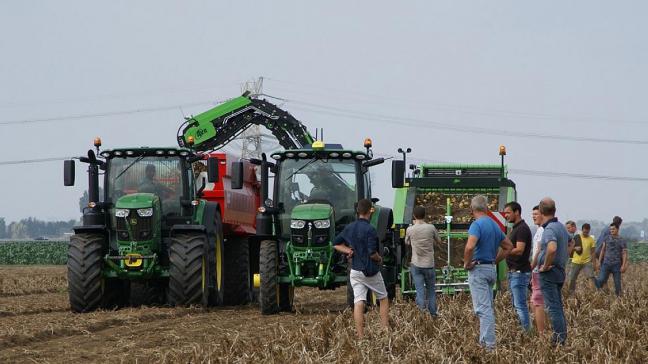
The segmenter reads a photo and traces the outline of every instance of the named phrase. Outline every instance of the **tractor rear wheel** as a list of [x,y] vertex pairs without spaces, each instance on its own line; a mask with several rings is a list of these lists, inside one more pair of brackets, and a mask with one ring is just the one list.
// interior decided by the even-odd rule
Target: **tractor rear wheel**
[[98,234],[76,234],[71,236],[69,245],[68,254],[67,270],[68,272],[69,298],[72,311],[79,313],[89,312],[101,307],[104,291],[104,280],[102,276],[103,256],[105,244],[105,236]]
[[227,240],[224,245],[224,254],[221,286],[222,284],[222,303],[225,305],[242,305],[247,304],[250,300],[250,280],[249,257],[249,245],[246,238],[234,237]]
[[168,302],[172,305],[182,305],[201,304],[207,307],[209,299],[208,275],[210,271],[207,266],[206,245],[207,237],[203,234],[179,234],[170,238],[169,257],[170,262],[169,277]]
[[267,240],[260,242],[260,278],[259,301],[262,314],[268,315],[278,313],[280,309],[279,304],[279,283],[277,282],[278,270],[278,258],[277,245],[276,241]]

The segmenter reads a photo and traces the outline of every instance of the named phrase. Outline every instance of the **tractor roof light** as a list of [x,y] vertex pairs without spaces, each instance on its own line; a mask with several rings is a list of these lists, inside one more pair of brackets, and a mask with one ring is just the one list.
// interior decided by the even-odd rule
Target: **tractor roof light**
[[300,152],[296,155],[301,158],[305,158],[309,155],[305,152]]
[[114,154],[116,156],[121,156],[123,155],[122,151],[115,151]]
[[273,154],[271,157],[276,160],[280,160],[281,159],[281,155],[279,154]]
[[354,157],[358,160],[362,160],[366,159],[366,156],[363,154],[358,154]]
[[100,137],[98,137],[98,136],[94,138],[94,145],[97,149],[98,148],[102,145],[102,141]]
[[167,151],[168,155],[176,155],[176,151],[174,150],[171,150]]
[[337,158],[341,155],[337,152],[332,152],[328,155],[332,158]]
[[130,150],[126,151],[126,155],[131,156],[132,156],[136,153],[133,152],[135,151]]
[[352,156],[353,155],[349,152],[344,152],[342,155],[343,158],[351,158]]
[[182,151],[178,154],[183,157],[187,157],[189,154],[189,152],[187,151]]
[[157,155],[163,155],[164,153],[164,151],[162,150],[158,150],[154,153]]
[[100,153],[101,156],[105,158],[110,158],[111,154],[109,151],[104,151]]
[[312,145],[312,149],[315,150],[323,150],[325,148],[325,144],[321,141],[320,140],[316,140]]

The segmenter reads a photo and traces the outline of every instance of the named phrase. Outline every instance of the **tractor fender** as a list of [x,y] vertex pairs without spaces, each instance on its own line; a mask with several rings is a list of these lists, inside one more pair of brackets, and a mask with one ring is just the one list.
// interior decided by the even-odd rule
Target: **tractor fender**
[[393,224],[393,213],[391,209],[386,207],[379,206],[375,206],[375,210],[373,215],[371,219],[371,224],[376,228],[379,242],[383,242],[387,237],[387,233]]
[[105,225],[85,225],[81,226],[77,226],[73,227],[73,230],[75,234],[89,233],[98,234],[107,234],[107,230]]

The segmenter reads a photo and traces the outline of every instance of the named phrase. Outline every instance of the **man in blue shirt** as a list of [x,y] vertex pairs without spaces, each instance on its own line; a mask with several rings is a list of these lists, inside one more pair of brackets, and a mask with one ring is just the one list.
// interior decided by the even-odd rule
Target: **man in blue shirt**
[[554,344],[558,343],[564,346],[567,336],[567,328],[565,319],[561,292],[565,279],[565,268],[569,257],[568,248],[570,237],[566,227],[555,218],[556,208],[555,201],[547,196],[539,203],[539,208],[542,218],[544,231],[543,232],[538,259],[541,289],[552,323],[553,333],[552,340]]
[[369,222],[372,212],[372,202],[368,199],[363,199],[358,202],[357,206],[358,220],[346,226],[344,230],[333,240],[334,248],[341,253],[346,254],[351,258],[350,283],[354,293],[354,319],[358,337],[362,338],[364,334],[364,314],[365,302],[369,289],[375,293],[380,304],[380,310],[381,322],[384,329],[388,331],[389,323],[389,318],[388,314],[389,304],[388,296],[380,270],[382,258],[378,252],[378,238],[376,230]]
[[[595,270],[599,270],[598,259],[605,241],[610,238],[610,226],[605,226],[602,230],[596,242],[595,257],[594,262],[594,266]],[[614,225],[619,229],[622,223],[622,218],[618,216],[614,216],[612,223]]]
[[488,350],[494,350],[496,345],[495,322],[493,303],[493,293],[492,288],[496,282],[496,264],[507,257],[512,248],[512,243],[497,224],[488,215],[488,202],[486,196],[478,195],[471,200],[471,209],[475,221],[470,225],[468,238],[464,253],[464,266],[468,271],[468,279],[474,311],[480,322],[480,334],[479,338],[480,344]]

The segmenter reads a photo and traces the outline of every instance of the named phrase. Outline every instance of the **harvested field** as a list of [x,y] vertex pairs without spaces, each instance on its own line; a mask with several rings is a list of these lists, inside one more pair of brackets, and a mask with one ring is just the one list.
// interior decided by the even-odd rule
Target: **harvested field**
[[417,310],[411,302],[396,301],[391,312],[393,331],[385,334],[379,331],[377,313],[371,310],[368,315],[369,334],[367,339],[356,343],[350,311],[345,309],[345,290],[329,291],[297,289],[297,313],[263,317],[254,306],[205,310],[198,308],[131,308],[114,311],[99,311],[83,315],[69,313],[65,288],[65,267],[0,267],[0,274],[3,284],[0,297],[0,363],[27,362],[59,363],[66,362],[164,363],[187,362],[197,363],[218,362],[491,362],[620,362],[642,363],[648,356],[648,305],[647,264],[634,265],[624,276],[625,295],[620,301],[602,292],[588,292],[582,284],[578,298],[567,300],[568,342],[566,348],[552,349],[547,337],[523,337],[507,292],[496,299],[498,347],[495,353],[484,353],[475,342],[478,334],[477,320],[472,314],[469,296],[443,297],[439,300],[441,318],[433,321]]

